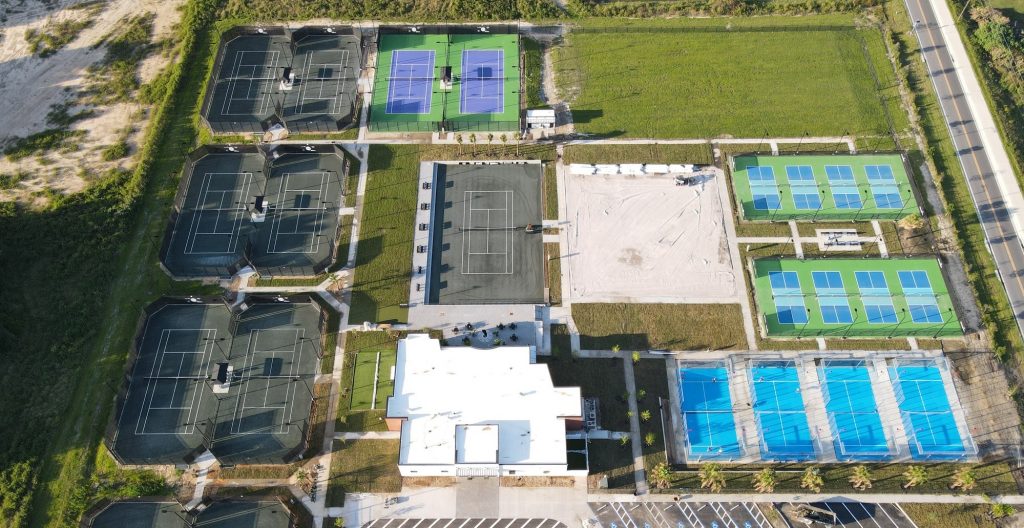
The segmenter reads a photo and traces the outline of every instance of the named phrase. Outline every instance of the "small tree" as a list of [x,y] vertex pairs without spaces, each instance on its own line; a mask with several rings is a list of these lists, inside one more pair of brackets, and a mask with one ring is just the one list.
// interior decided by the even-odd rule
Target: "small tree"
[[640,419],[644,422],[649,422],[652,416],[651,411],[646,409],[640,412]]
[[863,491],[872,487],[871,474],[867,467],[862,465],[859,465],[853,468],[853,472],[848,480],[854,489],[861,491]]
[[645,445],[649,447],[653,447],[656,441],[656,435],[652,432],[647,432],[644,436],[644,441]]
[[648,475],[648,480],[651,485],[658,489],[665,489],[670,486],[671,474],[668,465],[662,461],[651,469]]
[[725,478],[720,465],[713,462],[709,462],[701,465],[699,472],[699,476],[701,488],[709,490],[716,493],[721,492],[726,486]]
[[633,351],[631,355],[631,358],[634,365],[639,363],[640,361],[640,352],[638,351]]
[[477,143],[477,138],[474,132],[469,135],[469,141],[470,143],[475,145],[476,141]]
[[631,420],[635,415],[635,413],[631,410],[627,410],[626,415],[628,417],[626,418]]
[[770,493],[774,491],[777,483],[777,478],[775,470],[769,467],[766,467],[754,475],[753,480],[752,480],[755,490],[761,493]]
[[914,465],[916,466],[910,466],[903,474],[905,481],[902,487],[906,489],[912,488],[925,483],[928,481],[928,473],[926,467]]
[[620,445],[624,447],[629,445],[631,440],[631,436],[627,434],[619,437],[620,443]]
[[463,152],[463,144],[464,140],[462,134],[460,133],[455,135],[456,141],[459,146],[459,154],[461,155]]
[[646,394],[647,394],[645,389],[638,389],[637,392],[637,397],[638,401],[642,401],[646,398]]
[[820,492],[824,484],[820,471],[817,467],[809,467],[804,470],[801,480],[800,487],[816,493]]
[[617,344],[616,344],[611,347],[611,351],[616,354],[620,352],[621,350],[621,346]]
[[976,485],[976,474],[972,468],[964,466],[960,468],[954,473],[953,480],[949,487],[952,489],[966,492],[972,490]]
[[492,133],[488,133],[487,136],[488,142],[491,143],[493,142],[494,138],[494,134]]
[[501,142],[503,145],[503,155],[505,152],[505,148],[507,147],[507,143],[508,139],[507,135],[503,133],[504,134],[501,134],[499,138]]
[[345,526],[345,519],[341,517],[337,517],[339,518],[334,518],[333,523],[333,527],[336,528],[344,528]]

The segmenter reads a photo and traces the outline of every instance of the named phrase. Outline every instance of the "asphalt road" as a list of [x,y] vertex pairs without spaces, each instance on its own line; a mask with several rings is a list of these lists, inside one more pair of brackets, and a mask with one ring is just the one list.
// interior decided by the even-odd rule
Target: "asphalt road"
[[[992,153],[986,150],[981,139],[981,133],[956,72],[952,56],[939,28],[939,23],[931,3],[944,0],[905,0],[916,29],[928,70],[938,97],[983,227],[990,251],[994,258],[1001,280],[1008,295],[1019,331],[1024,332],[1024,248],[1010,219],[1007,204],[997,182],[992,166]],[[963,70],[975,74],[968,63]]]

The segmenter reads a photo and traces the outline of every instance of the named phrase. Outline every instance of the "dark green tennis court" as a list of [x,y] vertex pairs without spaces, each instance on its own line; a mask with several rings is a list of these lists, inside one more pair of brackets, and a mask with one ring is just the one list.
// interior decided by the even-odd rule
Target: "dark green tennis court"
[[292,31],[286,28],[275,27],[258,30],[247,28],[232,30],[224,35],[210,83],[202,114],[210,128],[216,133],[261,133],[275,123],[284,124],[292,133],[336,132],[357,122],[356,108],[357,84],[362,62],[361,35],[351,27],[308,27]]
[[429,264],[428,302],[435,304],[543,303],[544,276],[542,255],[543,241],[540,206],[542,167],[540,163],[462,164],[439,164],[435,165],[431,231],[431,256]]
[[187,512],[178,502],[142,501],[124,501],[114,502],[94,512],[87,513],[81,525],[90,528],[288,528],[292,526],[293,517],[281,502],[274,500],[228,500],[211,503],[200,511]]
[[135,464],[176,463],[209,450],[223,463],[278,463],[293,458],[304,446],[312,398],[312,388],[321,353],[320,307],[306,298],[296,298],[296,303],[267,300],[248,300],[241,311],[230,312],[225,304],[166,299],[154,304],[137,340],[138,353],[122,399],[113,438],[108,438],[109,449],[121,462]]
[[280,146],[267,153],[255,146],[235,147],[206,146],[194,153],[175,202],[175,209],[161,254],[164,266],[173,276],[182,278],[227,277],[246,266],[251,266],[263,276],[314,276],[334,263],[340,209],[342,205],[346,164],[344,152],[332,145],[319,145],[315,147]]

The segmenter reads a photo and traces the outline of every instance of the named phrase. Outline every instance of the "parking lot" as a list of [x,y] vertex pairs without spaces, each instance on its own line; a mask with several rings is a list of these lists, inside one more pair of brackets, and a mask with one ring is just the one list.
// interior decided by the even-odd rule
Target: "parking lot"
[[737,502],[647,502],[627,503],[610,502],[606,503],[589,503],[603,528],[772,528],[757,504]]
[[[834,526],[854,528],[916,528],[915,524],[897,504],[891,503],[876,504],[872,503],[848,502],[828,502],[826,503],[810,503],[814,507],[833,512],[838,518],[839,523]],[[798,519],[793,512],[800,505],[795,503],[778,504],[780,510],[792,526],[804,526],[804,522]]]

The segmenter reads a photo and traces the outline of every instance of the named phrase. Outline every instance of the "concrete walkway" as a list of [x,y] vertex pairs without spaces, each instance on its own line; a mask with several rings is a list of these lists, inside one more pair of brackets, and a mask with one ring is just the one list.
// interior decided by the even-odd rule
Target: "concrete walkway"
[[383,432],[346,432],[334,433],[333,438],[341,440],[377,440],[400,439],[400,431],[385,431]]
[[628,408],[630,412],[631,446],[634,463],[634,474],[636,485],[636,495],[643,495],[648,492],[641,441],[638,405],[636,399],[636,389],[633,365],[630,357],[624,357],[623,362],[626,388],[629,394]]

